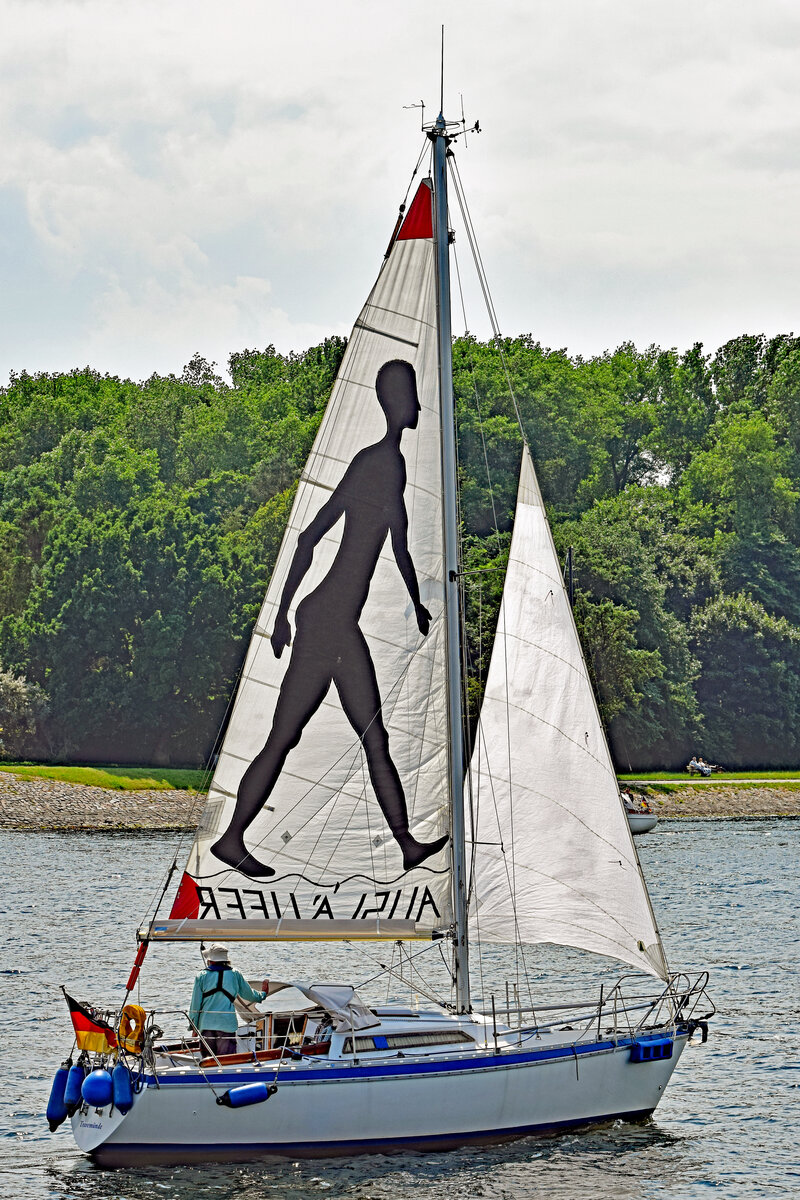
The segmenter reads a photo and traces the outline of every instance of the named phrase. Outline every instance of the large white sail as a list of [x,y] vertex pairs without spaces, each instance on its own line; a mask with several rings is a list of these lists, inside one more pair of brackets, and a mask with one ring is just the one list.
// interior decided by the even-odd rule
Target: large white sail
[[150,936],[251,938],[424,937],[451,923],[448,804],[439,383],[431,185],[422,183],[355,326],[299,488],[265,601],[256,625],[208,801],[170,918],[154,922]]
[[482,940],[561,944],[610,956],[665,979],[667,967],[600,720],[528,447],[524,448],[514,528],[502,602],[472,761],[473,863],[470,916],[474,934]]

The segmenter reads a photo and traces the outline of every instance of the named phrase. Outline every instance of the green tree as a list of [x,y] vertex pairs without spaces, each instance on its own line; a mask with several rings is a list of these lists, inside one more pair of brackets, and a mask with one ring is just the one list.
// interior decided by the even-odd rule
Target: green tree
[[742,594],[719,596],[694,614],[691,624],[691,646],[701,665],[696,692],[705,717],[705,752],[731,767],[796,766],[800,743],[800,630],[782,618],[771,617],[758,602]]
[[785,447],[777,445],[776,434],[761,412],[752,411],[723,413],[715,424],[713,446],[697,453],[683,474],[681,490],[685,504],[708,505],[710,525],[722,534],[732,533],[743,539],[769,536],[773,531],[788,534],[793,530],[795,507],[800,494],[787,472],[789,465]]
[[40,687],[7,671],[0,670],[0,756],[17,759],[36,753],[40,748],[37,740],[40,724],[47,710],[47,697]]
[[562,556],[569,544],[573,549],[577,585],[576,619],[587,659],[591,662],[600,705],[616,759],[637,769],[654,763],[674,763],[683,757],[698,729],[701,720],[693,688],[698,665],[690,650],[686,625],[670,608],[670,592],[687,573],[677,521],[666,493],[634,487],[613,498],[598,503],[577,521],[563,523],[554,531]]

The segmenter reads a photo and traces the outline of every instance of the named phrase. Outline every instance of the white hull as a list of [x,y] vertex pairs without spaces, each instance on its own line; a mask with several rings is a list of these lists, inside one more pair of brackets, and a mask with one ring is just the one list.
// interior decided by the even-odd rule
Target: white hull
[[650,833],[650,829],[655,829],[658,823],[658,817],[652,812],[628,812],[627,821],[631,828],[631,833]]
[[[314,1157],[405,1149],[447,1148],[466,1143],[500,1141],[531,1133],[617,1118],[640,1119],[650,1114],[658,1103],[689,1036],[685,1028],[677,1033],[670,1058],[633,1062],[631,1040],[553,1044],[553,1036],[532,1040],[534,1050],[503,1046],[463,1055],[390,1059],[365,1065],[364,1060],[284,1064],[276,1074],[275,1063],[205,1071],[205,1078],[194,1068],[158,1072],[158,1087],[152,1075],[126,1117],[112,1110],[77,1112],[71,1120],[77,1145],[105,1165],[240,1159],[264,1155]],[[267,1101],[234,1110],[217,1104],[213,1093],[256,1081],[278,1084],[278,1092]]]
[[646,813],[636,814],[628,813],[628,821],[632,834],[642,834],[650,831],[657,826],[658,820],[657,815]]

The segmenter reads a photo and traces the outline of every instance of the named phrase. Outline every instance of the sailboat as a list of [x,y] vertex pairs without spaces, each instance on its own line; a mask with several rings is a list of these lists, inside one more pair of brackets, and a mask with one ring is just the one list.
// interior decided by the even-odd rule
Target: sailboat
[[[124,1000],[132,995],[148,946],[156,942],[413,941],[448,951],[452,990],[439,1003],[379,1004],[325,971],[322,945],[318,979],[272,981],[264,1005],[244,1007],[235,1053],[217,1054],[184,1024],[128,1003],[110,1011],[82,1003],[72,1009],[81,1058],[65,1064],[52,1097],[52,1126],[69,1116],[77,1145],[101,1163],[115,1165],[287,1155],[291,1158],[491,1142],[616,1118],[643,1119],[654,1111],[689,1039],[708,1030],[707,976],[670,972],[623,806],[527,444],[523,449],[513,536],[496,636],[472,750],[465,750],[462,704],[461,585],[451,348],[448,173],[462,125],[440,116],[426,127],[431,169],[400,216],[375,283],[357,319],[299,488],[266,597],[254,630],[204,811],[167,916],[159,909],[138,930],[139,948]],[[500,1005],[470,988],[470,945],[498,943],[563,946],[625,963],[627,974],[593,996],[542,1001],[513,985]]]

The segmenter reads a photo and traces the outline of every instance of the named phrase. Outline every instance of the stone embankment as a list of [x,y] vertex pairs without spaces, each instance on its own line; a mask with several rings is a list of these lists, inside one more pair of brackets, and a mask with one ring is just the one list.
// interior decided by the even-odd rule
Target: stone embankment
[[[176,790],[121,791],[68,783],[41,778],[22,778],[0,771],[0,828],[23,830],[178,830],[196,825],[203,808],[204,797],[193,792]],[[689,784],[666,791],[654,786],[633,785],[632,790],[645,795],[652,809],[661,818],[721,819],[734,818],[800,817],[800,788],[778,785],[739,787],[712,782]]]
[[22,778],[0,771],[0,828],[24,830],[177,830],[196,824],[202,811],[205,797],[193,792],[177,790],[152,790],[126,791],[74,784],[43,778]]
[[721,819],[736,818],[800,817],[800,788],[767,783],[761,786],[738,787],[734,784],[698,783],[663,791],[656,786],[635,786],[630,790],[644,795],[653,811],[661,818]]

